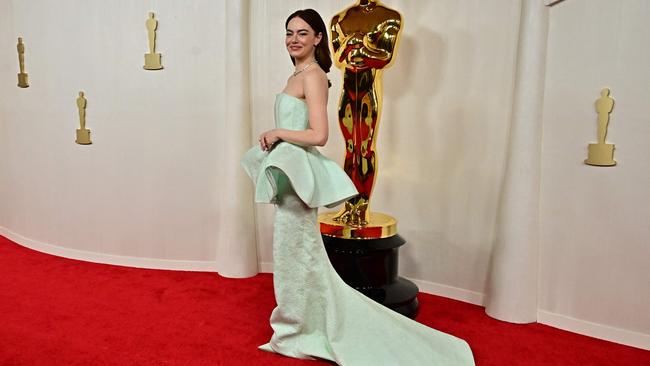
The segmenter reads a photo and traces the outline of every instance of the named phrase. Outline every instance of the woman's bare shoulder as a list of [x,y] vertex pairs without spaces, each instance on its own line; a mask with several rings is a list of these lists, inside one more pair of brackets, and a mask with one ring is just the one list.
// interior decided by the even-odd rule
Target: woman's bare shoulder
[[304,85],[309,85],[320,86],[321,84],[328,85],[328,81],[327,74],[319,67],[311,68],[304,73],[303,80]]

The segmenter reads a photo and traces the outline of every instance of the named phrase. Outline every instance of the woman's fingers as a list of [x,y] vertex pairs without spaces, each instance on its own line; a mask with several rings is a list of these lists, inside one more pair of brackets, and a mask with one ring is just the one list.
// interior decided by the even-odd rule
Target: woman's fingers
[[260,136],[260,145],[262,150],[266,151],[268,149],[267,146],[268,145],[267,143],[265,134],[262,134],[261,138]]
[[[270,130],[261,134],[258,141],[259,141],[261,149],[264,151],[266,151],[270,150],[275,143],[279,141],[279,139],[272,134]],[[271,136],[269,136],[269,133],[271,133]]]

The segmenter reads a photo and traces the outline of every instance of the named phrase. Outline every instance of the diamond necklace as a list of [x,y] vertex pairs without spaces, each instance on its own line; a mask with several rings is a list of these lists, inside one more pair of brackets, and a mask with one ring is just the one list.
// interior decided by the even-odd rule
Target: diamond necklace
[[301,73],[314,64],[318,62],[315,60],[313,61],[301,69],[293,72],[293,76],[295,76]]

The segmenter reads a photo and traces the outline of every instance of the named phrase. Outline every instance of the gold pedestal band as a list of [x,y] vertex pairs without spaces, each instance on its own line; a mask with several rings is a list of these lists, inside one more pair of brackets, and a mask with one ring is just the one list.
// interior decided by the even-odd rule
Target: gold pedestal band
[[320,230],[323,235],[349,239],[375,239],[391,237],[397,234],[397,220],[393,217],[389,215],[377,212],[370,212],[370,220],[367,225],[361,226],[350,226],[334,220],[337,212],[329,212],[318,215]]

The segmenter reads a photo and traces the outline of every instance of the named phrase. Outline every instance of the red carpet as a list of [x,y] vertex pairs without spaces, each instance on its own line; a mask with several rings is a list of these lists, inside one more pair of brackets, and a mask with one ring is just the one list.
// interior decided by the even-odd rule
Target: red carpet
[[[136,269],[70,260],[36,252],[17,245],[0,236],[0,366],[29,365],[47,366],[52,365],[211,365],[331,365],[327,362],[295,360],[257,350],[257,346],[267,341],[271,334],[268,321],[274,302],[271,275],[261,274],[251,279],[227,279],[211,273],[184,272]],[[516,325],[497,321],[486,316],[481,307],[426,294],[420,294],[421,311],[417,320],[427,325],[466,339],[472,348],[478,365],[650,365],[650,352],[578,335],[538,324]]]

